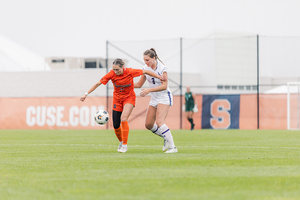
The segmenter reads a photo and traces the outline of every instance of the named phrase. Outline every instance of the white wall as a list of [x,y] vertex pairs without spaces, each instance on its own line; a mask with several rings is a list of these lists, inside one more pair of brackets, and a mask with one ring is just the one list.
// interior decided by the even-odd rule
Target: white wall
[[[59,70],[43,72],[4,72],[0,73],[0,97],[74,97],[78,96],[78,98],[86,92],[94,84],[102,78],[106,73],[106,69],[86,69],[82,70]],[[183,80],[186,85],[195,85],[193,84],[201,85],[201,79],[199,75],[191,74],[185,74]],[[89,96],[106,96],[106,86],[101,85]],[[170,81],[169,82],[172,91],[178,91],[173,94],[175,95],[181,94],[177,89],[177,84]],[[174,73],[170,73],[169,77],[179,83],[179,74]],[[109,95],[112,95],[113,89],[111,82],[109,82]],[[139,95],[141,89],[136,89],[136,94]],[[148,87],[148,83],[145,83],[144,87]],[[138,77],[134,79],[138,82]]]
[[[0,73],[0,97],[69,97],[78,96],[83,94],[95,83],[105,74],[105,69],[93,69],[89,70],[60,70],[44,72],[6,72]],[[103,95],[103,90],[98,90],[92,96]],[[103,89],[106,87],[102,87]]]

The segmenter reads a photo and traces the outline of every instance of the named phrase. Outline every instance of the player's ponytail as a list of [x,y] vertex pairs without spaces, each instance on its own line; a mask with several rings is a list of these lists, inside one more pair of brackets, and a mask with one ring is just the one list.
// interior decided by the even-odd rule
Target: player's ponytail
[[154,58],[159,60],[162,64],[164,64],[159,58],[157,55],[157,54],[154,48],[150,48],[150,49],[145,51],[144,54],[144,55],[148,55],[150,58]]
[[118,58],[113,61],[113,65],[117,65],[121,68],[123,68],[124,64],[125,64],[123,60],[119,58]]

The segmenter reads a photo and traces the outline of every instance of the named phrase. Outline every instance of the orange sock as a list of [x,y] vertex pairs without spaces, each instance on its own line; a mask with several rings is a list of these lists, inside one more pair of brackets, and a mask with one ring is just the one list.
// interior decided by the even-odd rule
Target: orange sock
[[122,123],[121,121],[122,129],[122,133],[123,145],[127,145],[127,143],[129,132],[129,126],[127,121],[123,121]]
[[122,128],[120,127],[116,129],[114,129],[116,135],[120,142],[122,141]]

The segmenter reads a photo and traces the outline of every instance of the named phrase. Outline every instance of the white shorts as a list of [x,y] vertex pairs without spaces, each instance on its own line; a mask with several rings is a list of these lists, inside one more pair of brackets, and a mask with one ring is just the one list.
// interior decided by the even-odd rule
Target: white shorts
[[173,97],[171,93],[166,94],[168,95],[158,96],[160,97],[155,97],[151,96],[151,99],[149,105],[153,107],[157,108],[157,105],[160,104],[168,105],[172,106],[173,104]]

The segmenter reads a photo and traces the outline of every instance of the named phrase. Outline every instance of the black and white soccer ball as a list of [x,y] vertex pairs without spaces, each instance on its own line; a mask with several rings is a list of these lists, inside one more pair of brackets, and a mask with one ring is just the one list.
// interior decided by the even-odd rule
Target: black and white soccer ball
[[94,118],[97,123],[101,125],[103,125],[107,123],[109,119],[109,115],[107,111],[103,110],[100,110],[96,112],[94,116]]

